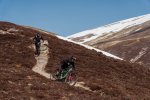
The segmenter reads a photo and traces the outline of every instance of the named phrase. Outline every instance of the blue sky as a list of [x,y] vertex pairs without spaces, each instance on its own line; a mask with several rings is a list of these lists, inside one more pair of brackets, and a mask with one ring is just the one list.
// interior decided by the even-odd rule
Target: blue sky
[[118,21],[125,19],[142,15],[150,13],[150,0],[0,0],[0,21],[7,21],[18,24],[23,25],[31,26],[43,29],[52,32],[57,33],[57,34],[62,36],[66,36],[82,31],[89,29],[95,28]]

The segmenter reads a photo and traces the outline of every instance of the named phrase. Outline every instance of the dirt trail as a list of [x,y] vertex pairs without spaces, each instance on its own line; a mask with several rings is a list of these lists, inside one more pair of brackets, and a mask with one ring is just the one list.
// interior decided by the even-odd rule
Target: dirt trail
[[[49,48],[45,45],[48,45],[48,41],[43,41],[45,42],[41,43],[41,51],[39,56],[35,56],[37,63],[36,61],[36,65],[32,68],[33,71],[49,79],[54,80],[55,80],[52,76],[52,74],[50,73],[48,73],[44,70],[46,65],[47,65],[48,61],[49,56],[48,58],[49,51]],[[73,86],[78,87],[79,87],[85,90],[87,90],[93,92],[89,87],[84,86],[85,83],[83,82],[78,82]],[[35,47],[34,48],[35,50]]]
[[43,41],[45,42],[41,43],[41,48],[40,55],[36,57],[35,57],[37,61],[36,64],[32,69],[33,71],[45,77],[50,79],[51,77],[52,79],[52,75],[49,73],[48,73],[44,70],[46,65],[47,65],[48,61],[49,56],[48,58],[49,51],[48,47],[45,45],[48,45],[48,41]]
[[86,83],[82,82],[78,82],[73,86],[78,87],[79,87],[85,90],[91,91],[92,92],[96,92],[94,91],[93,91],[90,89],[91,88],[83,85]]

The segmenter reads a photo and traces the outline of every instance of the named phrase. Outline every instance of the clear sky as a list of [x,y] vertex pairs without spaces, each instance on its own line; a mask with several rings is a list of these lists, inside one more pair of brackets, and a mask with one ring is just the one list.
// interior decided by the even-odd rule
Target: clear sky
[[82,31],[89,29],[95,28],[118,21],[125,19],[142,15],[150,13],[150,0],[0,0],[0,21],[7,21],[18,24],[23,25],[31,26],[43,29],[47,31],[57,33],[57,34],[62,36],[66,36]]

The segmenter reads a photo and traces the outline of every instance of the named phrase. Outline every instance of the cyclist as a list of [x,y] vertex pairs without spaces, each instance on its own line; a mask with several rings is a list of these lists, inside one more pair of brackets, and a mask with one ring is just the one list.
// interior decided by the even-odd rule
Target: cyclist
[[61,70],[66,70],[71,67],[74,69],[75,69],[75,63],[74,63],[76,59],[75,57],[71,56],[70,58],[62,61],[61,64]]
[[60,69],[59,70],[58,75],[62,74],[63,72],[69,70],[67,69],[71,68],[75,69],[75,63],[74,63],[76,59],[76,58],[72,56],[68,59],[64,59],[66,60],[61,61]]
[[33,39],[33,41],[35,45],[36,49],[36,53],[34,54],[39,55],[40,53],[41,40],[44,41],[42,36],[38,33],[37,33]]

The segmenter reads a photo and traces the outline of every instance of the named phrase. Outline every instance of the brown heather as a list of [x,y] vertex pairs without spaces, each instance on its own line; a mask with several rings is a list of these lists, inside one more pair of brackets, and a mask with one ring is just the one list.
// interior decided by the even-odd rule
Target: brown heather
[[[131,64],[127,62],[114,59],[106,56],[93,50],[89,50],[81,46],[65,41],[59,39],[53,35],[44,34],[40,31],[25,27],[6,22],[0,22],[0,30],[6,31],[12,28],[19,30],[10,32],[15,34],[0,34],[0,100],[113,100],[111,99],[120,100],[135,100],[150,99],[150,71],[145,67],[139,65]],[[45,40],[48,40],[49,44],[48,46],[50,51],[49,56],[49,60],[48,64],[45,70],[53,74],[58,67],[60,61],[72,55],[73,55],[77,58],[76,65],[76,70],[78,77],[78,82],[82,81],[86,83],[85,85],[90,87],[94,92],[87,91],[76,87],[70,86],[64,83],[47,79],[32,71],[32,67],[37,63],[34,57],[34,50],[30,47],[32,44],[32,38],[37,32],[41,33]]]

